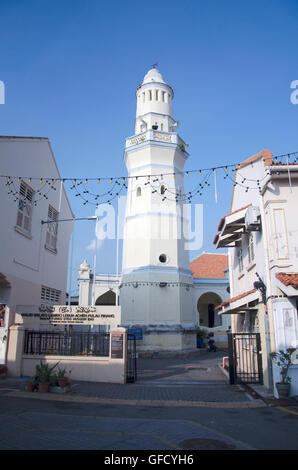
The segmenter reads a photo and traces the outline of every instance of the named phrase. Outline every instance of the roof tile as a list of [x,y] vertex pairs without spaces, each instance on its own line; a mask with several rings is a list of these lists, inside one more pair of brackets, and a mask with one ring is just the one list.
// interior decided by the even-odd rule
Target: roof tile
[[298,273],[277,273],[276,276],[276,278],[280,281],[286,286],[291,286],[296,289],[298,288]]
[[204,253],[190,263],[190,268],[193,274],[193,277],[198,278],[225,278],[224,272],[228,266],[228,256],[223,254],[214,254]]

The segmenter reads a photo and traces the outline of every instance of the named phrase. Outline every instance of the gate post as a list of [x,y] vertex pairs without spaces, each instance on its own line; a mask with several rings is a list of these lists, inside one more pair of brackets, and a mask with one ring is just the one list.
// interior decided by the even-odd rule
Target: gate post
[[119,367],[119,371],[121,375],[121,383],[126,383],[126,378],[127,346],[127,333],[126,329],[122,327],[118,327],[110,330],[110,345],[109,360],[112,361],[114,366],[118,363]]
[[263,369],[262,365],[261,346],[261,342],[260,333],[257,333],[256,336],[256,341],[257,357],[258,369],[259,383],[263,385]]
[[231,385],[235,384],[235,380],[234,357],[234,350],[233,337],[233,333],[229,333],[227,334],[228,338],[228,343],[229,363],[229,382]]
[[24,344],[25,330],[23,325],[12,325],[9,329],[9,339],[7,357],[8,376],[18,377],[22,375],[22,365]]

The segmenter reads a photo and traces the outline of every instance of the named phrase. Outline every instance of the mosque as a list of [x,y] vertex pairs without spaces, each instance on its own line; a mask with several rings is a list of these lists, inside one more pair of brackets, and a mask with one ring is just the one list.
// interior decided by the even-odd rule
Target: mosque
[[184,192],[184,167],[189,155],[186,144],[177,132],[178,124],[173,115],[173,89],[166,82],[157,68],[153,67],[145,76],[143,81],[136,91],[137,104],[134,135],[127,138],[124,151],[124,159],[128,174],[128,185],[124,226],[122,268],[121,275],[92,275],[90,266],[84,260],[79,269],[79,305],[89,305],[92,301],[92,294],[96,305],[111,305],[121,303],[121,325],[136,333],[139,351],[185,351],[195,349],[198,327],[215,330],[219,340],[226,337],[225,332],[230,324],[229,316],[218,316],[214,308],[229,297],[227,290],[229,284],[227,270],[228,262],[227,255],[204,253],[190,263],[187,245],[188,222],[183,207],[185,203]]

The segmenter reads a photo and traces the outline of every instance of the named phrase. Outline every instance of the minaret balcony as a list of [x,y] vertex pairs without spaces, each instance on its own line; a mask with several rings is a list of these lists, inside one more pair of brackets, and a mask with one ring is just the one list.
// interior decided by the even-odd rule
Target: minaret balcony
[[127,138],[125,148],[129,148],[133,146],[141,144],[147,141],[161,142],[175,144],[179,146],[183,152],[187,153],[187,149],[188,145],[183,141],[177,133],[173,132],[167,132],[150,129],[145,132],[132,136]]

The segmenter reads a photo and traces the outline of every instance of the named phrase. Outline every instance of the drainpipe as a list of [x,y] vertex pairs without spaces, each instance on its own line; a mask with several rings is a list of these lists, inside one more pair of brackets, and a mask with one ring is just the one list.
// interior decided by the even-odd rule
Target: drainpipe
[[264,312],[265,328],[266,345],[267,353],[268,375],[268,380],[270,389],[273,389],[273,382],[272,365],[270,357],[270,353],[275,350],[275,327],[273,313],[272,297],[273,293],[272,289],[271,276],[269,261],[269,251],[268,236],[266,219],[264,203],[264,194],[270,181],[270,179],[265,182],[265,184],[262,189],[262,193],[260,195],[260,208],[262,224],[263,240],[263,244],[265,268],[267,284],[266,298],[264,303],[265,313]]
[[273,388],[272,371],[272,366],[270,358],[270,335],[268,318],[267,305],[267,300],[266,293],[267,289],[266,286],[260,277],[258,273],[256,273],[256,277],[257,276],[259,280],[255,282],[254,283],[254,288],[260,291],[261,292],[262,302],[264,306],[264,311],[265,333],[266,346],[267,354],[267,359],[268,381],[269,389],[273,390],[271,389]]

